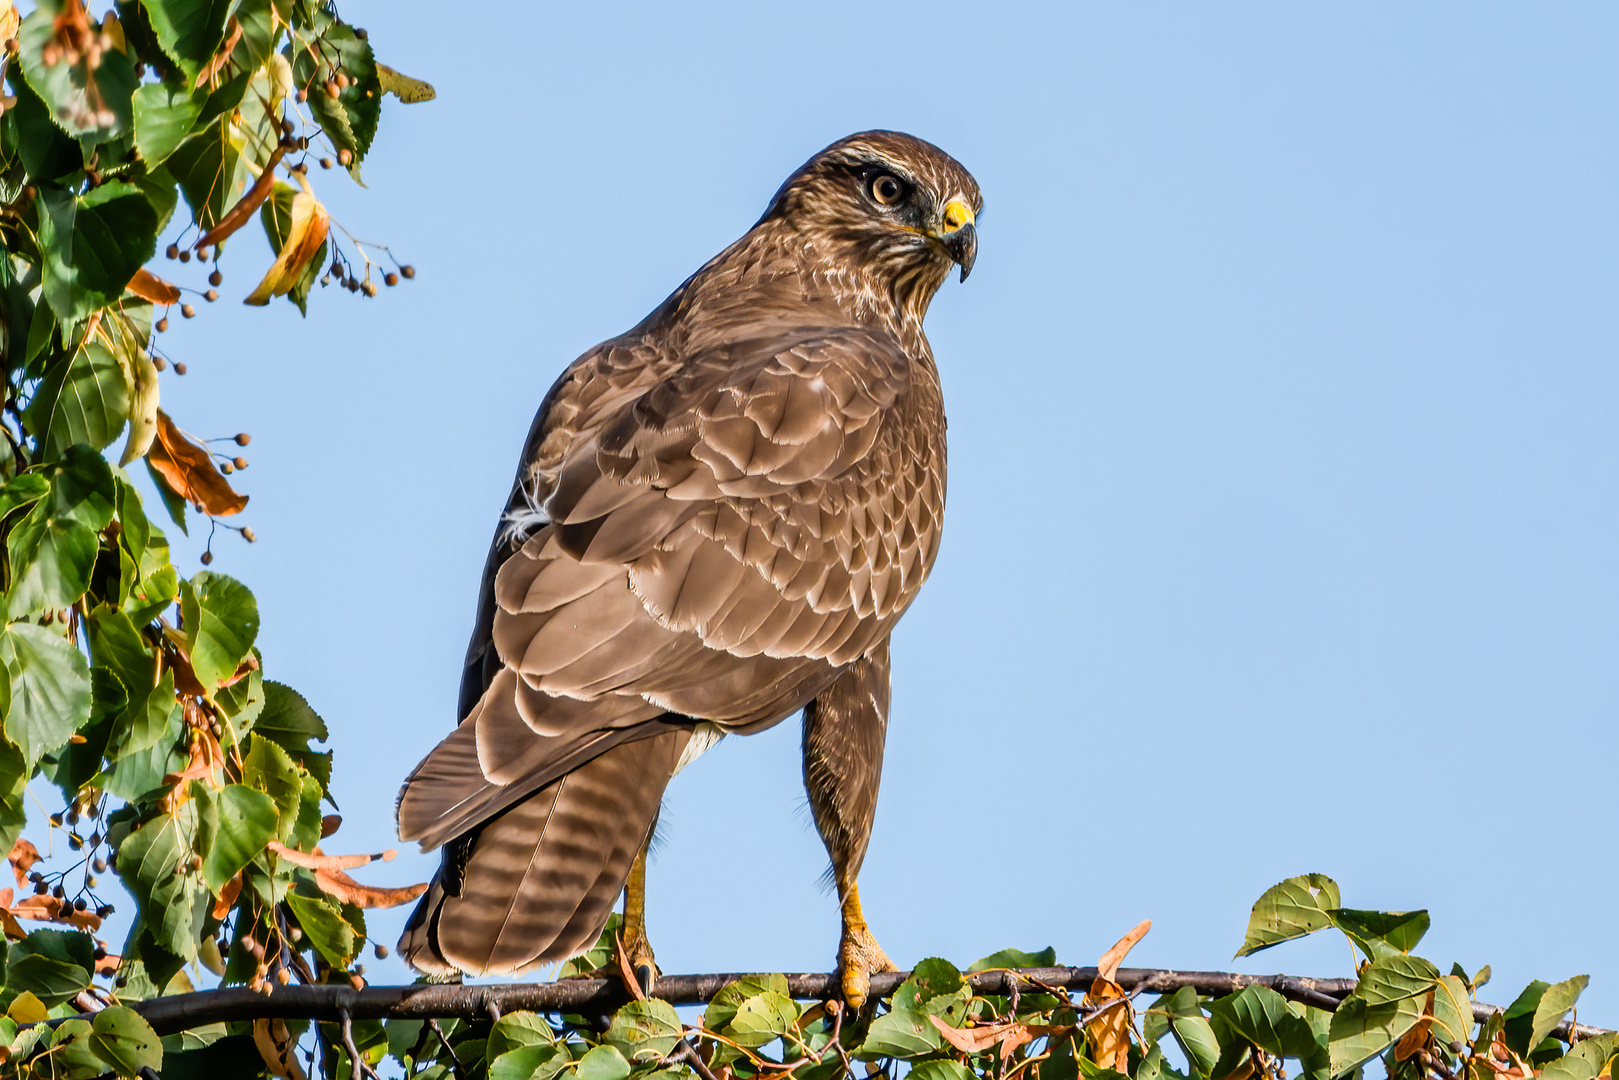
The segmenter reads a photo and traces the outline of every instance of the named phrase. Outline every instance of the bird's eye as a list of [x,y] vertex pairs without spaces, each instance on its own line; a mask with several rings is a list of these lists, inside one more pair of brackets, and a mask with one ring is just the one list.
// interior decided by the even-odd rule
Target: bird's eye
[[903,182],[889,174],[881,174],[872,180],[869,188],[871,196],[880,206],[889,207],[896,205],[903,199],[906,193],[906,187]]

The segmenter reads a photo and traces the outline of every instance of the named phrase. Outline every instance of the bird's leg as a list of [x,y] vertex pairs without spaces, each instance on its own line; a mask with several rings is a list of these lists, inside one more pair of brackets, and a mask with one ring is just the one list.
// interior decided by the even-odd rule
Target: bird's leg
[[870,838],[881,774],[889,697],[888,647],[886,641],[858,660],[805,709],[802,765],[813,817],[830,856],[842,910],[842,933],[837,957],[842,996],[851,1007],[860,1008],[867,1000],[871,973],[895,969],[867,927],[861,908],[856,880]]
[[637,981],[643,994],[649,994],[659,973],[645,928],[645,894],[648,852],[652,836],[651,830],[634,861],[625,887],[622,928],[617,948],[618,969]]
[[842,930],[838,958],[838,968],[840,987],[844,998],[853,1008],[860,1008],[869,995],[870,974],[877,972],[897,970],[886,955],[867,926],[860,905],[857,885],[851,882],[841,904]]

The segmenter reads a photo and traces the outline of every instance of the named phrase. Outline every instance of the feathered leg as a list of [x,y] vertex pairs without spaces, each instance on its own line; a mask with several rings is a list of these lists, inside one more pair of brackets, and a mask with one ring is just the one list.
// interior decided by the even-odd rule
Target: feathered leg
[[870,838],[880,782],[890,696],[889,649],[887,639],[859,660],[804,710],[803,770],[810,806],[818,829],[831,858],[833,874],[841,902],[842,926],[838,963],[842,993],[849,1005],[858,1008],[867,1000],[871,973],[895,969],[867,927],[860,905],[856,881]]

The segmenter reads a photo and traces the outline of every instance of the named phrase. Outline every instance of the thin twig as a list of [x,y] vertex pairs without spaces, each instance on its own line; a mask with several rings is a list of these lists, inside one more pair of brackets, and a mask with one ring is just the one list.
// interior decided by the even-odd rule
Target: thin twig
[[447,1037],[438,1022],[437,1018],[430,1018],[427,1022],[451,1061],[452,1071],[459,1080],[465,1080],[466,1074],[464,1067],[449,1042]]

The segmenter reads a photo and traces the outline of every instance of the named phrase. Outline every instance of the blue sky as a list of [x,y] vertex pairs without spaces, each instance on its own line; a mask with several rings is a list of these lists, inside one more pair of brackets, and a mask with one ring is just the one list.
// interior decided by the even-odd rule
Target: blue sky
[[[450,726],[479,567],[532,412],[561,367],[593,343],[627,328],[755,219],[782,178],[825,143],[864,127],[897,127],[938,143],[977,175],[987,202],[973,279],[943,288],[928,322],[950,410],[950,501],[938,570],[896,635],[894,706],[883,795],[861,889],[876,934],[898,962],[1055,945],[1062,963],[1087,964],[1141,917],[1155,921],[1133,964],[1228,969],[1253,899],[1281,877],[1316,870],[1336,877],[1350,906],[1431,909],[1425,956],[1496,971],[1485,998],[1508,1002],[1529,979],[1593,975],[1581,1019],[1619,1023],[1612,787],[1619,746],[1619,433],[1618,8],[1592,3],[1022,5],[480,5],[476,18],[438,4],[345,0],[384,62],[437,85],[433,104],[387,107],[362,191],[334,171],[312,178],[340,222],[417,266],[417,278],[372,300],[317,290],[306,321],[289,305],[240,307],[270,257],[257,237],[228,253],[223,300],[170,330],[163,345],[190,373],[163,376],[163,406],[196,434],[254,433],[242,482],[258,544],[218,537],[216,565],[258,592],[268,674],[300,688],[332,725],[343,851],[388,848],[397,782]],[[825,858],[802,805],[795,722],[712,751],[672,786],[650,888],[652,937],[665,972],[828,969],[837,939],[836,903],[818,885]],[[1237,962],[1238,970],[1347,975],[1348,947],[1322,939]],[[367,880],[422,880],[437,858],[405,854]],[[392,945],[405,912],[377,913],[374,936]],[[371,968],[378,981],[405,977],[393,961]]]

